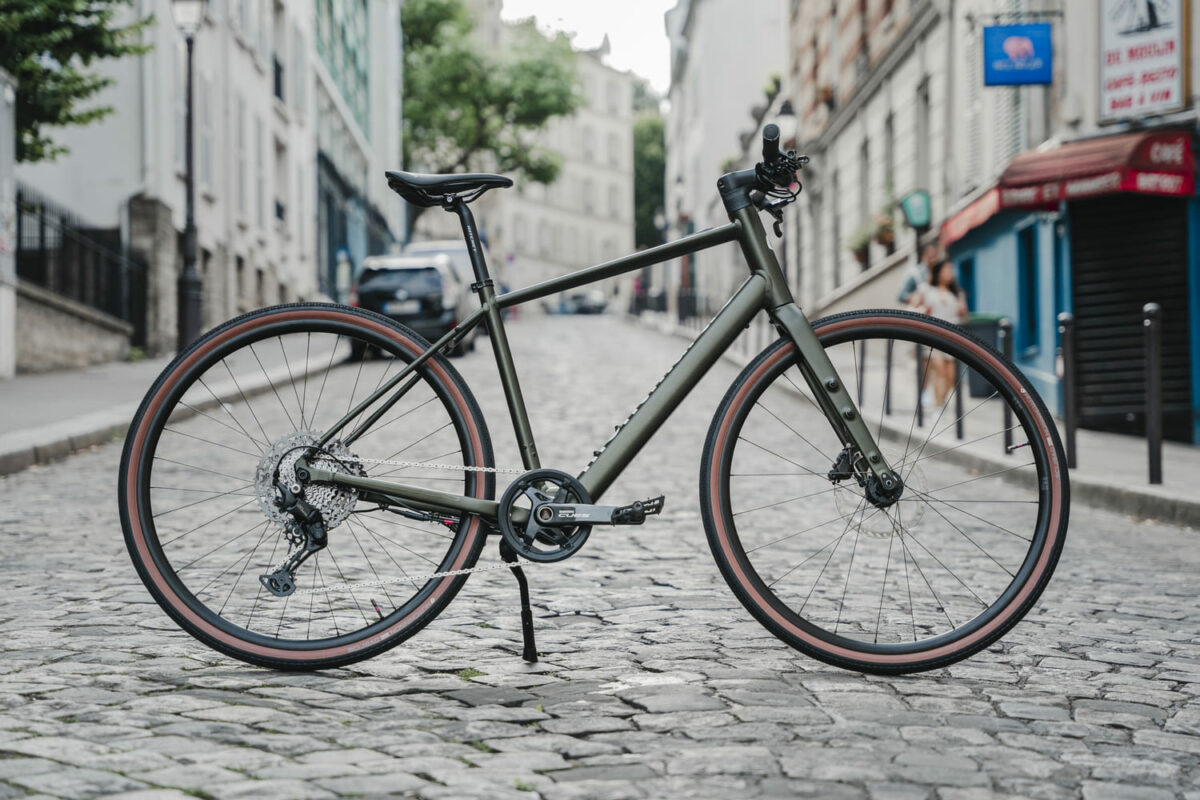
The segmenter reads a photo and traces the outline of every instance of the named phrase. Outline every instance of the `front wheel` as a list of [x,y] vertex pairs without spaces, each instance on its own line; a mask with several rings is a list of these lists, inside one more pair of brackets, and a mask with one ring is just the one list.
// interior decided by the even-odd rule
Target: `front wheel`
[[[371,411],[365,409],[323,447],[316,447],[323,433],[430,346],[419,335],[378,314],[342,306],[299,304],[255,311],[210,331],[167,367],[147,395],[130,426],[120,468],[119,505],[130,558],[154,598],[182,628],[209,646],[247,662],[279,668],[310,669],[344,665],[391,648],[428,624],[456,594],[468,576],[431,576],[473,566],[488,533],[478,517],[415,519],[388,513],[350,488],[313,483],[302,487],[294,463],[303,454],[319,468],[492,499],[495,479],[482,469],[493,465],[492,447],[481,413],[464,382],[444,358],[435,355],[394,389],[402,396],[357,439],[348,436]],[[306,546],[306,532],[286,507],[285,486],[321,513],[325,542],[289,573],[288,562]]]
[[727,393],[710,426],[701,472],[701,505],[709,543],[725,579],[748,610],[777,637],[805,653],[834,665],[867,672],[905,673],[945,666],[991,645],[1021,619],[1041,594],[1060,556],[1068,523],[1069,485],[1058,434],[1038,394],[1012,363],[953,324],[905,312],[865,311],[833,316],[813,327],[893,469],[899,471],[906,489],[892,504],[868,497],[867,472],[861,463],[840,477],[835,469],[844,448],[799,371],[798,351],[790,339],[776,342],[748,365]]

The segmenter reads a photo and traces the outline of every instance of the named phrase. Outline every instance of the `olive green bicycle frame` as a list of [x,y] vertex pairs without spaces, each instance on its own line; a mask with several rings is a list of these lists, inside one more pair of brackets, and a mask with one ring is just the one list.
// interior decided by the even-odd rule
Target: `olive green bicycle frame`
[[[863,463],[888,490],[901,481],[886,462],[854,402],[801,309],[796,305],[755,209],[750,207],[733,212],[730,223],[631,255],[497,296],[477,248],[472,257],[480,280],[475,286],[482,307],[438,340],[325,432],[318,446],[323,446],[375,404],[379,406],[340,440],[349,445],[369,429],[420,379],[414,372],[438,351],[454,346],[481,323],[486,323],[525,470],[540,469],[535,442],[501,315],[503,309],[736,240],[751,272],[748,278],[605,445],[577,478],[596,502],[675,409],[760,311],[766,311],[774,325],[794,342],[799,351],[799,369],[841,442],[863,458]],[[474,514],[495,522],[498,502],[320,469],[303,459],[296,466],[307,469],[311,481],[352,487],[365,499],[380,499],[427,511],[449,514]],[[465,208],[464,229],[471,247],[474,222]]]

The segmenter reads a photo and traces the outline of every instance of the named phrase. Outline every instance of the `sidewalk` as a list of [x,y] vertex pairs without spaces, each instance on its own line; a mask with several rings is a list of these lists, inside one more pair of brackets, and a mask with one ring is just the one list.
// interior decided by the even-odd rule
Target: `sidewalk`
[[[1200,474],[1200,445],[1163,442],[1163,484],[1149,485],[1147,446],[1145,438],[1080,429],[1076,433],[1077,468],[1069,471],[1072,500],[1139,518],[1151,519],[1200,529],[1200,494],[1195,483]],[[1021,463],[1004,452],[1003,442],[995,437],[978,441],[971,434],[971,422],[978,422],[978,416],[969,415],[962,440],[957,439],[952,408],[936,426],[930,447],[937,441],[937,449],[955,448],[947,457],[977,472],[1000,472]],[[913,416],[913,400],[898,390],[892,416],[905,424],[884,419],[883,439],[904,441],[909,435],[908,422]],[[767,332],[752,326],[726,354],[726,358],[741,364],[748,363],[767,343]],[[696,338],[700,329],[672,324],[663,314],[643,314],[639,324],[689,340]],[[864,402],[863,416],[876,430],[881,411]],[[854,368],[849,362],[835,365],[850,375]],[[1061,419],[1055,418],[1061,439],[1065,440]],[[966,410],[980,401],[967,399]],[[897,364],[897,375],[908,373]]]
[[[0,381],[0,475],[12,474],[37,464],[50,463],[87,448],[123,437],[145,394],[173,356],[133,363],[117,362],[83,369],[22,376]],[[232,400],[240,393],[250,396],[267,389],[271,383],[302,376],[303,371],[283,363],[284,355],[268,350],[262,357],[266,372],[260,377],[243,378],[240,388],[229,382],[212,381],[210,388],[221,401]],[[333,361],[313,350],[308,376],[319,374]],[[201,409],[215,405],[217,399],[196,404]],[[297,348],[293,356],[304,353],[298,344],[289,342],[288,346]]]

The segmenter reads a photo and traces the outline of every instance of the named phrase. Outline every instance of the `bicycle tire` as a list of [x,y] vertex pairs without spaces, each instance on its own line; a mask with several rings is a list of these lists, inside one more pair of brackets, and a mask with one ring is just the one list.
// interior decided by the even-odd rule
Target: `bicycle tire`
[[[211,436],[207,457],[237,458],[240,474],[229,475],[241,481],[254,461],[267,458],[251,451],[281,437],[251,435],[244,426],[263,425],[252,404],[258,396],[235,377],[240,358],[250,365],[247,350],[259,359],[255,344],[277,340],[298,400],[300,379],[294,376],[286,348],[306,342],[303,389],[315,393],[317,377],[308,385],[312,337],[336,338],[329,350],[327,369],[310,413],[317,418],[325,391],[343,391],[353,369],[358,371],[346,407],[363,397],[356,396],[365,369],[380,371],[378,383],[392,370],[416,357],[430,345],[418,334],[377,313],[331,304],[297,303],[254,311],[229,321],[206,334],[168,365],[150,389],[132,421],[122,455],[119,478],[119,508],[128,551],[139,575],[156,601],[179,626],[206,645],[242,661],[277,669],[308,670],[342,666],[379,654],[420,631],[442,611],[466,582],[467,575],[445,577],[424,582],[407,600],[395,601],[386,616],[376,598],[369,598],[379,619],[362,614],[362,626],[343,632],[337,625],[338,613],[328,596],[328,614],[317,615],[310,600],[308,626],[311,635],[314,618],[327,627],[332,620],[336,634],[314,638],[280,637],[289,608],[284,602],[275,637],[262,622],[250,630],[259,602],[258,596],[245,624],[215,610],[216,602],[197,599],[198,580],[179,576],[184,567],[173,562],[158,531],[164,512],[155,513],[155,498],[162,498],[159,490],[198,491],[184,487],[163,487],[152,484],[158,452],[168,427],[204,423],[207,429],[169,429],[189,439],[188,447],[198,448]],[[419,376],[413,385],[432,396],[422,406],[450,420],[445,427],[458,443],[464,466],[494,467],[491,441],[484,418],[466,383],[444,357],[435,355],[413,374]],[[429,573],[468,568],[475,564],[488,533],[478,516],[464,515],[451,532],[425,549],[434,557],[425,556],[410,539],[408,551],[437,565]],[[331,530],[329,552],[340,574],[343,570],[332,547],[336,533],[348,541],[350,533],[372,571],[382,558],[370,561],[367,548],[384,552],[405,575],[409,574],[395,554],[404,552],[389,547],[358,518],[343,531]],[[494,500],[495,480],[491,473],[465,471],[462,480],[463,491],[470,496]],[[220,366],[227,368],[240,397],[218,398],[204,379]],[[213,396],[208,409],[186,401],[201,383]],[[260,558],[257,544],[242,567],[243,575],[252,560],[257,568],[277,562],[275,547],[269,560]],[[273,537],[277,548],[282,530],[267,517],[258,544]],[[290,411],[285,398],[260,360],[261,371],[284,412]],[[249,440],[217,440],[239,427]],[[227,472],[201,461],[197,474]],[[288,630],[299,629],[301,608],[288,619]],[[178,471],[177,462],[159,458],[161,469]],[[328,411],[329,425],[343,413],[339,406]],[[210,500],[201,500],[166,512],[186,511]],[[234,496],[253,498],[237,508],[240,515],[254,501],[253,493]],[[305,402],[301,400],[298,429],[305,427]],[[339,370],[346,370],[347,381],[328,378]],[[228,592],[230,599],[240,587],[241,573]],[[392,357],[375,360],[364,356],[372,351]],[[393,427],[407,434],[409,419]],[[260,387],[262,398],[271,396],[264,387]],[[362,611],[362,604],[356,595],[353,603]],[[367,435],[386,423],[378,422]],[[362,564],[351,564],[362,573]],[[286,417],[295,425],[293,413]],[[375,589],[382,596],[388,589]],[[348,353],[346,361],[336,360]]]
[[[946,540],[979,561],[979,557],[948,528],[952,527],[978,549],[991,557],[963,528],[971,530],[975,537],[982,537],[975,529],[989,531],[1002,540],[1006,538],[990,528],[963,526],[958,511],[1017,536],[1016,532],[963,508],[968,502],[1037,504],[1037,509],[1022,509],[1025,518],[1033,511],[1034,529],[1018,565],[1014,559],[1012,571],[993,557],[1012,578],[986,609],[961,624],[951,618],[946,598],[939,595],[923,570],[921,575],[929,586],[930,600],[924,603],[946,616],[950,630],[918,639],[917,606],[911,587],[920,566],[916,555],[920,553],[930,572],[937,571],[944,586],[948,582],[926,553],[969,590],[970,586],[952,569],[939,560],[936,551],[917,551],[916,529],[906,530],[899,502],[894,513],[883,511],[889,522],[881,526],[886,530],[869,532],[887,541],[887,566],[883,567],[879,598],[879,615],[875,621],[875,641],[869,641],[869,615],[861,631],[854,628],[839,634],[839,624],[854,598],[848,595],[848,588],[855,569],[860,540],[865,538],[868,504],[865,500],[847,516],[838,517],[846,522],[841,537],[826,557],[825,547],[819,550],[820,558],[810,556],[783,574],[780,565],[789,564],[797,554],[793,552],[765,567],[768,557],[761,552],[771,546],[779,548],[800,546],[781,542],[796,539],[814,528],[772,540],[767,533],[740,533],[737,515],[742,515],[742,528],[748,531],[752,526],[746,521],[764,508],[772,509],[768,513],[779,516],[792,500],[776,504],[779,508],[750,506],[735,513],[731,496],[731,483],[736,478],[750,478],[758,474],[757,482],[766,484],[779,479],[766,477],[766,473],[732,473],[732,463],[742,441],[760,447],[745,431],[747,421],[775,382],[797,363],[798,352],[790,339],[779,339],[749,363],[731,386],[714,416],[705,445],[700,476],[700,489],[702,513],[711,550],[723,576],[739,600],[754,617],[776,636],[794,648],[826,663],[863,672],[887,674],[914,672],[946,666],[987,648],[1008,632],[1032,607],[1048,583],[1062,551],[1069,518],[1069,480],[1057,431],[1040,397],[1029,382],[1009,360],[959,327],[928,317],[906,312],[871,310],[839,314],[816,322],[813,327],[827,352],[839,347],[842,358],[848,343],[855,367],[839,370],[844,380],[865,385],[865,367],[858,365],[858,354],[866,351],[868,341],[911,342],[941,351],[970,369],[960,370],[955,387],[966,393],[967,379],[973,371],[989,381],[994,391],[975,408],[986,407],[989,401],[997,399],[1009,405],[1017,423],[1009,429],[1025,434],[1027,441],[1009,452],[1023,452],[1026,445],[1030,448],[1031,463],[1007,470],[948,484],[944,489],[963,486],[982,479],[1013,480],[1012,489],[1006,484],[1002,491],[1016,493],[1024,486],[1027,494],[1015,494],[1020,497],[1037,495],[1037,501],[996,499],[990,494],[981,499],[945,501],[931,492],[915,489],[909,508],[921,508],[922,503],[932,509],[930,526],[946,530]],[[899,612],[889,611],[889,620],[896,618],[898,630],[903,621],[903,590],[889,588],[889,569],[897,539],[900,543],[905,578],[909,585],[908,612],[912,617],[912,643],[901,640],[879,643],[885,596],[895,596]],[[836,583],[832,591],[822,590],[829,600],[827,618],[817,624],[815,611],[805,609],[851,527],[855,533],[847,567],[844,550],[836,568],[839,581],[844,570],[846,587],[838,600]],[[794,599],[784,600],[785,590],[776,586],[785,581],[799,583],[799,567],[804,566],[809,575],[820,563],[824,562],[799,610],[795,609],[808,579],[794,593]],[[913,359],[919,374],[923,363],[926,375],[915,383],[914,422],[909,431],[910,442],[918,413],[915,407],[924,407],[924,392],[931,365],[939,362],[931,356],[922,362],[922,350],[916,349]],[[939,422],[932,424],[920,452],[914,450],[912,459],[907,446],[902,459],[911,476],[919,461],[926,460],[927,444],[936,436],[947,435],[948,427],[938,433]],[[880,433],[897,431],[895,426],[884,428],[884,410],[890,403],[894,385],[891,378],[893,348],[887,347],[887,381],[878,421]],[[947,449],[934,451],[933,457],[941,456],[948,465],[960,464],[964,454],[952,454],[966,445],[950,445]],[[838,484],[831,484],[830,488],[800,495],[797,499],[832,494],[834,501],[847,492]],[[858,564],[859,572],[873,578],[878,577],[881,556],[872,564]],[[799,466],[799,459],[781,455],[787,451],[772,443],[766,450]],[[779,424],[780,441],[790,440],[785,429],[792,420],[774,415]],[[792,381],[795,391],[813,403],[802,380]],[[799,472],[793,482],[805,478],[811,480],[813,489],[821,484],[811,475]],[[813,446],[797,423],[791,431]],[[774,414],[764,400],[760,408],[768,413],[759,415],[763,420]],[[837,441],[823,413],[820,418],[833,441]],[[1024,545],[1012,543],[1008,550],[1019,554]],[[993,403],[985,413],[992,414],[1003,407]],[[899,570],[890,574],[893,584],[899,584]],[[998,586],[1008,579],[1001,575],[991,581]],[[923,622],[919,633],[936,628]],[[743,443],[739,451],[750,452],[755,449]],[[814,446],[804,452],[822,452],[822,448]],[[968,576],[983,572],[979,567],[972,567],[975,572],[967,572]],[[771,403],[779,403],[779,394],[772,394]],[[809,417],[816,417],[815,405],[809,411]],[[873,612],[875,608],[863,605],[863,611]],[[910,554],[915,568],[909,573]],[[889,460],[896,469],[895,458],[889,455]],[[961,417],[949,425],[958,426]],[[935,611],[929,611],[927,617],[935,617]],[[838,620],[830,625],[834,612]],[[989,490],[1000,491],[985,483]],[[1020,509],[1014,504],[1012,514]],[[865,549],[860,559],[868,557]],[[810,463],[821,463],[818,457]],[[956,524],[951,514],[961,521]],[[763,424],[762,431],[771,430]]]

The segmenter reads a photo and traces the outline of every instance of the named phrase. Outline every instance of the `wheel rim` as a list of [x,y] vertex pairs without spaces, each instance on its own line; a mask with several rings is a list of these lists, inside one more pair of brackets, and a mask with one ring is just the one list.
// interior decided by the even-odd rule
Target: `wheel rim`
[[[1025,390],[1002,379],[998,361],[964,336],[941,347],[946,353],[970,364],[990,383],[982,398],[970,398],[956,410],[955,397],[969,394],[970,377],[966,370],[947,387],[944,404],[934,403],[920,426],[916,425],[916,343],[944,342],[945,329],[917,319],[882,317],[875,320],[849,319],[818,332],[853,395],[864,385],[862,412],[889,459],[914,486],[892,509],[876,509],[852,479],[849,488],[834,488],[825,477],[840,447],[794,364],[792,345],[777,349],[759,365],[728,409],[716,440],[718,458],[710,498],[716,545],[723,549],[731,582],[741,586],[752,612],[786,631],[795,643],[836,658],[866,660],[884,667],[982,646],[1016,619],[1047,571],[1048,536],[1057,535],[1063,485],[1044,476],[1061,474],[1037,431],[1040,416]],[[1014,461],[1006,473],[962,475],[961,450],[980,441],[1003,441],[1003,433],[981,425],[1001,400],[1013,406]],[[890,419],[884,411],[883,369],[869,366],[886,362],[886,338],[894,339]],[[908,531],[904,519],[914,508],[923,508],[921,530]],[[892,534],[882,536],[870,520],[882,516]],[[1008,523],[979,508],[1004,508]],[[958,417],[963,417],[964,439],[957,439]],[[927,375],[937,361],[923,358]],[[869,339],[864,364],[860,342]],[[770,487],[772,481],[787,484],[784,490]],[[799,524],[801,505],[808,517]]]
[[[299,590],[357,581],[387,582],[369,589],[275,599],[258,584],[257,576],[282,560],[287,544],[277,523],[265,516],[253,486],[255,473],[272,445],[304,429],[322,430],[402,368],[402,359],[422,349],[378,322],[324,309],[255,319],[233,328],[174,368],[145,414],[128,469],[136,478],[137,504],[131,527],[153,590],[165,598],[171,612],[220,643],[264,656],[279,651],[301,651],[311,659],[334,657],[402,638],[417,621],[449,599],[463,579],[421,580],[418,576],[469,565],[483,539],[477,518],[465,518],[452,528],[400,518],[378,519],[354,512],[330,532],[330,546],[296,571]],[[480,465],[486,461],[482,437],[462,395],[442,366],[432,362],[420,382],[353,446],[355,455],[420,462]],[[486,481],[477,475],[373,464],[367,474],[481,497],[487,495]],[[368,362],[347,360],[354,337],[394,357]],[[224,376],[225,387],[215,388],[212,375]],[[417,581],[391,583],[408,575]],[[227,394],[236,400],[218,404]]]

